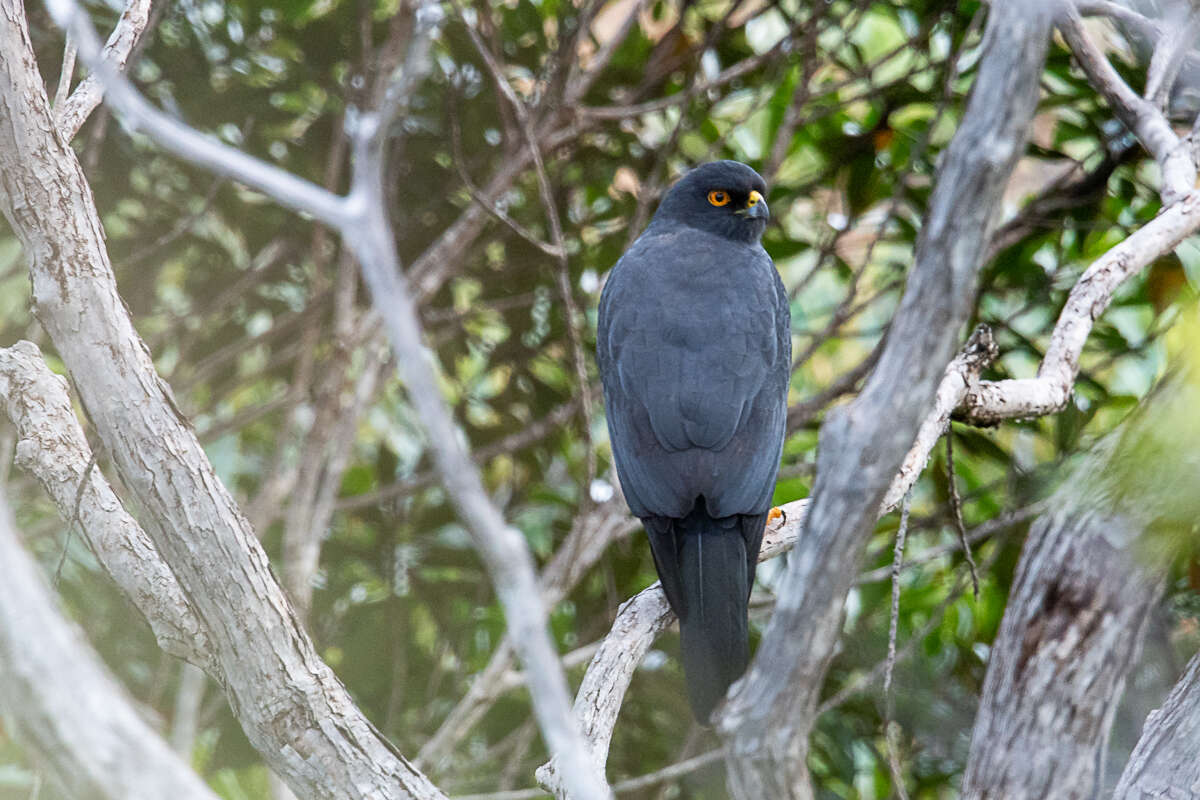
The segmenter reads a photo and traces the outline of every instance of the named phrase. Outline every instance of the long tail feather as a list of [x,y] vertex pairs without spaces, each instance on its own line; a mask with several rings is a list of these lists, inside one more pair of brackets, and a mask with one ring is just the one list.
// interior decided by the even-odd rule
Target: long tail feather
[[689,701],[698,720],[707,722],[714,708],[724,697],[729,686],[743,674],[749,662],[748,602],[753,574],[748,568],[747,542],[743,532],[746,527],[753,528],[756,517],[711,518],[700,501],[690,515],[679,522],[678,551],[679,583],[683,601],[680,616],[682,658],[687,680]]

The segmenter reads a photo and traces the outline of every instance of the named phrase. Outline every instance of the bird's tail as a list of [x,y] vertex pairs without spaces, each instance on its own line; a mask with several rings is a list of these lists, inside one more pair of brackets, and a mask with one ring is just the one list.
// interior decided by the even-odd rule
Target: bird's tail
[[719,519],[709,517],[702,498],[687,517],[679,521],[678,558],[683,610],[680,622],[682,659],[686,676],[689,701],[698,720],[706,724],[714,708],[724,697],[729,686],[743,674],[749,662],[748,619],[748,602],[753,575],[748,566],[747,542],[743,535],[743,525],[757,518],[730,517]]

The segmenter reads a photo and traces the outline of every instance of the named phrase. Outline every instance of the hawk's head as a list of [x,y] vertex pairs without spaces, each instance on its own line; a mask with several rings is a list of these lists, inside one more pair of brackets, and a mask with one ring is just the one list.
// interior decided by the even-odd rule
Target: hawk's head
[[666,194],[655,215],[655,221],[668,221],[682,224],[741,242],[758,242],[770,216],[765,198],[766,188],[764,180],[754,169],[740,162],[724,160],[700,165],[683,176]]

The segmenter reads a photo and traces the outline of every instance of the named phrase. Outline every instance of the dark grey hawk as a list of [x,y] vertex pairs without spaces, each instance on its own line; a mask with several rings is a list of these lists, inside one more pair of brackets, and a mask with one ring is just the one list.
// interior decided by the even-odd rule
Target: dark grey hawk
[[643,522],[666,597],[680,620],[682,655],[692,710],[704,723],[749,661],[747,606],[783,446],[791,352],[789,303],[782,282],[760,239],[769,216],[763,179],[751,168],[735,161],[720,161],[697,167],[671,187],[646,230],[620,259],[609,276],[600,302],[597,349],[615,465],[630,509]]

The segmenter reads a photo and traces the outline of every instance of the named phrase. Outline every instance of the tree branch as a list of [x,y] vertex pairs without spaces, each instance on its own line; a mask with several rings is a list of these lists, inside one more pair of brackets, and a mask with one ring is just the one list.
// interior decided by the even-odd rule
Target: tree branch
[[1104,312],[1121,283],[1173,249],[1200,227],[1200,191],[1191,191],[1151,221],[1109,250],[1089,267],[1072,288],[1051,336],[1051,341],[1035,378],[977,382],[968,388],[962,401],[962,413],[965,421],[975,424],[992,424],[1007,419],[1041,416],[1061,410],[1069,400],[1084,346],[1096,319]]
[[[0,203],[29,260],[36,313],[79,387],[80,396],[108,453],[144,511],[147,531],[206,626],[225,690],[252,744],[303,796],[439,798],[442,794],[397,753],[355,706],[345,688],[318,656],[270,571],[266,555],[227,490],[214,473],[193,431],[177,410],[169,388],[158,375],[118,293],[91,193],[73,151],[54,132],[44,88],[36,66],[20,3],[0,0],[0,118]],[[89,25],[81,17],[74,30],[81,57],[95,66],[98,47]],[[110,98],[132,92],[126,84]]]
[[1114,792],[1114,800],[1143,800],[1147,798],[1189,797],[1193,795],[1200,780],[1200,760],[1195,758],[1196,741],[1200,741],[1200,653],[1190,660],[1182,677],[1177,681],[1163,705],[1150,714]]
[[1177,137],[1163,113],[1154,103],[1137,95],[1118,74],[1084,29],[1080,16],[1072,5],[1068,4],[1057,25],[1092,86],[1106,99],[1116,115],[1133,133],[1158,163],[1161,174],[1160,194],[1165,206],[1171,206],[1193,190],[1197,176],[1197,169],[1191,153],[1190,143]]
[[430,43],[441,21],[441,10],[431,1],[416,7],[416,25],[404,68],[387,88],[377,113],[360,114],[352,120],[353,160],[351,190],[344,198],[194,131],[152,108],[123,77],[97,60],[98,44],[90,24],[72,0],[52,0],[51,11],[78,41],[80,54],[101,76],[113,105],[166,149],[194,163],[263,191],[289,208],[312,215],[338,230],[355,255],[383,322],[411,400],[426,431],[437,469],[490,573],[506,615],[508,629],[530,677],[529,686],[535,712],[550,750],[563,756],[568,779],[581,799],[610,797],[603,779],[590,771],[586,750],[570,711],[566,679],[546,628],[547,612],[539,594],[531,555],[521,533],[508,525],[485,492],[477,469],[460,441],[458,429],[440,391],[429,351],[424,346],[414,303],[400,269],[386,204],[384,150],[389,123],[404,108],[410,93],[431,67]]
[[[163,561],[150,538],[126,510],[98,468],[86,469],[93,456],[85,435],[71,407],[65,380],[50,371],[35,344],[23,341],[0,351],[0,397],[18,433],[16,463],[34,474],[55,503],[62,518],[70,524],[77,517],[85,539],[107,572],[148,622],[162,650],[212,671],[215,666],[205,627],[167,564]],[[87,482],[79,494],[80,481]]]
[[[101,53],[111,69],[123,71],[132,52],[149,24],[151,0],[129,0]],[[72,94],[60,105],[56,97],[54,109],[54,123],[60,135],[69,142],[73,139],[82,125],[103,99],[104,87],[100,78],[93,73],[83,80]],[[73,50],[74,46],[69,35],[67,47]],[[68,88],[71,73],[65,72]],[[64,71],[68,60],[64,57]],[[60,89],[64,85],[60,78]],[[74,60],[73,52],[70,61]]]
[[915,265],[878,365],[855,403],[830,414],[822,428],[817,478],[803,544],[791,558],[777,607],[747,676],[736,687],[717,724],[728,745],[730,789],[738,798],[807,798],[813,796],[806,767],[807,742],[823,680],[836,646],[846,596],[888,485],[911,446],[971,307],[979,261],[1003,188],[1023,146],[1036,101],[1050,24],[1050,9],[1043,4],[1029,0],[991,5],[978,75],[964,118],[947,152],[916,250]]
[[51,594],[16,535],[6,501],[0,495],[0,711],[15,723],[16,734],[47,764],[49,775],[65,789],[66,796],[123,800],[130,798],[171,798],[175,800],[217,800],[215,796],[140,717],[120,685],[109,675],[77,626],[66,621],[55,606]]

